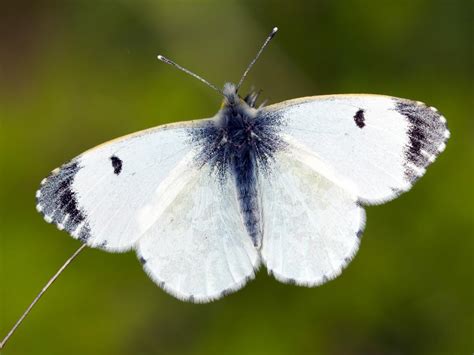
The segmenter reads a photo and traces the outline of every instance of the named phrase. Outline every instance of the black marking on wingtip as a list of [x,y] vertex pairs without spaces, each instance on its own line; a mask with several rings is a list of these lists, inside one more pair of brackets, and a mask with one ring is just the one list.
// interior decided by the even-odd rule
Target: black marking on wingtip
[[447,140],[446,136],[447,128],[445,120],[443,120],[440,112],[427,106],[424,104],[408,100],[400,99],[395,99],[395,110],[406,118],[408,122],[408,133],[409,141],[405,149],[405,155],[406,159],[405,166],[405,175],[408,181],[413,184],[423,175],[425,169],[434,159],[440,152],[439,147]]
[[87,225],[83,225],[80,231],[77,239],[84,243],[88,243],[87,242],[90,238],[91,235],[89,226]]
[[114,155],[113,154],[110,158],[111,162],[112,162],[112,166],[114,170],[114,174],[118,175],[121,173],[122,169],[122,160],[116,156]]
[[[59,209],[61,209],[64,213],[64,214],[68,215],[79,223],[83,221],[85,217],[79,209],[78,203],[76,198],[75,193],[72,188],[74,177],[78,170],[77,163],[75,163],[70,167],[72,172],[73,171],[75,172],[67,176],[62,180],[59,183],[56,189],[56,193],[58,194]],[[56,177],[61,175],[60,172]]]
[[139,258],[139,262],[143,265],[145,265],[147,261],[143,256],[140,256]]
[[346,257],[344,260],[346,264],[346,265],[350,263],[352,259],[350,257]]
[[37,195],[37,205],[41,206],[40,214],[51,219],[51,223],[62,226],[65,230],[81,241],[87,242],[90,237],[90,228],[87,222],[86,213],[79,205],[77,197],[73,187],[74,179],[81,167],[76,159],[56,169],[43,181]]
[[365,125],[365,120],[364,111],[363,109],[359,109],[353,117],[354,119],[354,121],[358,127],[362,129]]
[[291,285],[296,285],[296,280],[292,278],[288,278],[290,279],[287,279],[287,283]]
[[363,230],[361,229],[357,231],[356,235],[358,239],[361,239],[363,234]]

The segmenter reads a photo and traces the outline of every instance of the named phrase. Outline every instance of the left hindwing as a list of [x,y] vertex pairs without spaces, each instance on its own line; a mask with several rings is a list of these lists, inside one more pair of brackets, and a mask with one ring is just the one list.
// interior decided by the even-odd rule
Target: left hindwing
[[232,179],[219,180],[213,172],[213,168],[207,165],[190,167],[175,177],[173,185],[181,185],[180,191],[173,196],[173,200],[149,229],[138,241],[136,247],[139,258],[150,277],[163,289],[181,299],[196,302],[207,302],[219,298],[244,286],[246,282],[254,277],[254,271],[260,263],[260,255],[253,245],[251,237],[247,234],[239,209],[236,188]]
[[369,204],[377,204],[393,199],[402,192],[409,190],[416,180],[424,174],[427,166],[434,161],[438,154],[444,150],[446,141],[449,136],[445,118],[435,109],[418,102],[381,95],[333,95],[310,97],[292,100],[266,107],[262,111],[262,115],[281,121],[281,132],[287,143],[311,160],[319,162],[329,169],[324,172],[318,171],[321,167],[314,163],[312,167],[320,173],[325,173],[339,184],[358,196],[360,201]]

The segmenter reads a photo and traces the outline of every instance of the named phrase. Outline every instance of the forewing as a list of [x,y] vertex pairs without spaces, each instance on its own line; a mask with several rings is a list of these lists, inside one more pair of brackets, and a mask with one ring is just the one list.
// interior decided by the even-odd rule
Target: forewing
[[360,201],[369,204],[381,203],[394,198],[411,187],[416,180],[424,174],[427,166],[434,161],[438,154],[444,150],[446,141],[449,136],[445,118],[435,109],[418,102],[381,95],[332,95],[291,100],[265,108],[262,113],[270,119],[277,119],[281,124],[281,133],[288,142],[303,151],[318,158],[332,172],[338,183],[357,195]]
[[262,260],[271,274],[281,281],[309,286],[315,286],[339,275],[344,267],[348,264],[357,251],[365,222],[365,212],[357,202],[357,197],[324,176],[318,173],[307,164],[305,156],[290,148],[278,153],[272,171],[260,178],[262,201],[264,231],[262,249]]
[[156,222],[138,242],[137,252],[145,270],[155,282],[168,292],[181,299],[196,302],[207,302],[221,297],[240,288],[250,279],[254,277],[254,270],[258,267],[260,260],[258,253],[245,229],[239,210],[235,187],[232,179],[219,180],[211,172],[209,166],[206,165],[199,169],[188,169],[176,179],[175,183],[183,187]]
[[[193,151],[188,139],[188,132],[203,124],[206,120],[162,126],[144,131],[109,142],[87,151],[61,167],[53,171],[50,176],[43,180],[40,188],[37,193],[37,208],[43,215],[46,221],[51,222],[91,247],[99,247],[112,251],[124,251],[130,249],[136,241],[156,220],[161,210],[166,204],[162,197],[163,191],[176,189],[179,187],[169,185],[174,175],[192,164]],[[157,201],[161,202],[160,208],[150,208],[157,205]]]

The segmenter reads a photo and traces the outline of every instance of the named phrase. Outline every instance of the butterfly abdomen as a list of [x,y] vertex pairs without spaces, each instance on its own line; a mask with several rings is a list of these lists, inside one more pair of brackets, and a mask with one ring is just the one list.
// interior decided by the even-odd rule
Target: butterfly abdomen
[[260,247],[261,243],[262,233],[259,202],[258,198],[257,183],[257,165],[254,153],[251,149],[246,149],[239,155],[234,157],[232,164],[232,173],[234,177],[239,205],[245,227],[255,247]]

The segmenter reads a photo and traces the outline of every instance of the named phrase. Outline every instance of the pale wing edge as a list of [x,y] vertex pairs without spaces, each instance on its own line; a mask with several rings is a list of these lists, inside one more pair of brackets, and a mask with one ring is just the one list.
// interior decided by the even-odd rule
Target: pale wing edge
[[241,280],[236,284],[231,287],[217,293],[203,297],[194,296],[194,295],[189,296],[185,294],[179,292],[170,287],[162,280],[156,277],[151,270],[147,268],[146,264],[147,262],[140,254],[137,247],[135,250],[138,259],[149,278],[161,288],[165,291],[170,294],[174,297],[182,301],[200,304],[210,303],[211,302],[222,298],[226,296],[234,293],[238,291],[244,287],[248,282],[253,280],[256,276],[256,274],[262,266],[262,259],[258,258],[256,263],[253,266],[253,272]]

